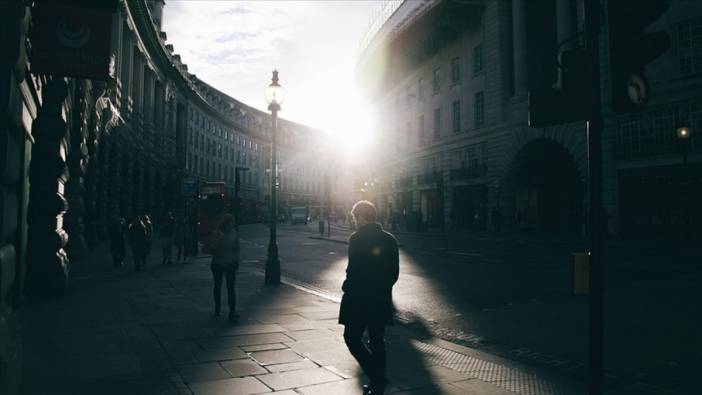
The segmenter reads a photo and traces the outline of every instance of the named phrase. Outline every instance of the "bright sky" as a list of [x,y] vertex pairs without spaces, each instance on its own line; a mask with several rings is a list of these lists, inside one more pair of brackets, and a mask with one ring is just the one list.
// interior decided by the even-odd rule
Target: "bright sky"
[[328,131],[346,140],[351,138],[349,120],[354,118],[353,127],[368,129],[368,116],[353,87],[353,72],[358,46],[370,20],[370,15],[379,2],[358,0],[342,1],[241,1],[167,0],[164,12],[163,29],[190,71],[206,82],[248,105],[265,110],[264,89],[269,84],[273,68],[279,69],[280,84],[286,89],[286,98],[280,115],[284,118]]

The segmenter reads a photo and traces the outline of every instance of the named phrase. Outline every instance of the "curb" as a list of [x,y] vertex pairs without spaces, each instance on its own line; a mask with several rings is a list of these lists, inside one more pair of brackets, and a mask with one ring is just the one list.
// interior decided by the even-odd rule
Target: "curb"
[[327,238],[315,236],[309,236],[309,238],[318,240],[322,240],[332,242],[343,244],[347,244],[348,246],[348,241],[344,240],[335,239],[331,238]]

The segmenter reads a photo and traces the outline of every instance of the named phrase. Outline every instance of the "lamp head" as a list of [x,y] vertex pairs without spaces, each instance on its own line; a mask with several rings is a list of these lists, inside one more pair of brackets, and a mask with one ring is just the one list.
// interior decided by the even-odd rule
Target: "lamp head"
[[691,128],[684,126],[676,128],[676,132],[677,138],[681,140],[685,140],[689,138],[690,136],[690,129]]
[[280,87],[278,76],[278,71],[274,69],[271,84],[266,88],[265,93],[265,100],[269,105],[269,109],[273,110],[274,109],[279,110],[280,106],[283,102],[285,98],[285,91],[281,85]]

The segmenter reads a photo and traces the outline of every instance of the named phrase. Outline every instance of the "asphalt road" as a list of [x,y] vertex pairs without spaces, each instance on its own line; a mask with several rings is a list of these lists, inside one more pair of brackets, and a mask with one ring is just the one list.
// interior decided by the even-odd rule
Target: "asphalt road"
[[[436,235],[399,234],[398,239],[401,244],[401,274],[393,292],[395,304],[401,316],[419,329],[428,331],[443,338],[580,377],[586,374],[588,338],[588,306],[586,297],[572,293],[572,251],[582,251],[582,245],[572,241],[521,239],[491,235],[459,238]],[[621,373],[627,380],[643,380],[657,383],[669,388],[686,388],[687,374],[702,366],[702,331],[699,324],[702,277],[699,272],[677,274],[633,276],[609,276],[605,321],[607,370]],[[278,238],[282,274],[339,297],[346,267],[346,244],[316,238],[316,226],[280,225]],[[268,227],[261,225],[242,226],[242,259],[244,264],[263,269],[268,241]],[[332,236],[342,240],[348,236],[348,231],[334,228]]]

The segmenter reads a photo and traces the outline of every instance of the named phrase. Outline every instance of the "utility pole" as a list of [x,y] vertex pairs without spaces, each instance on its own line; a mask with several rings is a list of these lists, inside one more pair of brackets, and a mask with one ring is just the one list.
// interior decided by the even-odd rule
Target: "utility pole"
[[588,239],[590,259],[589,269],[590,273],[589,289],[590,301],[589,388],[589,395],[601,395],[603,391],[603,288],[604,282],[603,259],[603,226],[602,187],[602,139],[603,125],[601,105],[600,68],[599,43],[601,5],[599,0],[586,0],[585,7],[586,48],[588,53],[590,80],[589,102],[591,106],[587,122],[588,164],[588,214],[589,230]]

